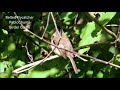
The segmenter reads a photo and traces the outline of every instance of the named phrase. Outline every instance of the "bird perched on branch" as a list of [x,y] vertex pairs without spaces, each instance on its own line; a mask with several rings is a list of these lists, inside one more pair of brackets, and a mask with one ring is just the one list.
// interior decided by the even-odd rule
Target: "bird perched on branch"
[[[51,44],[54,44],[58,46],[59,48],[63,48],[68,50],[73,51],[73,48],[71,43],[69,39],[65,34],[63,30],[60,30],[60,33],[57,29],[53,34],[51,38]],[[80,71],[80,69],[77,69],[77,67],[73,58],[74,58],[74,54],[71,52],[61,49],[56,48],[54,47],[56,46],[51,45],[52,50],[55,48],[55,50],[54,49],[55,54],[58,54],[59,56],[63,56],[66,60],[67,56],[70,60],[75,73],[76,74],[78,74]]]

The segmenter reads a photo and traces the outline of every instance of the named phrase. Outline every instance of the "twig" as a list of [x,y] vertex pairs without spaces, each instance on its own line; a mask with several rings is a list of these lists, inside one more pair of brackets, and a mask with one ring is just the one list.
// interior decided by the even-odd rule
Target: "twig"
[[88,12],[84,12],[88,17],[92,19],[92,20],[104,30],[108,33],[116,40],[117,38],[117,36],[111,31],[104,26],[95,18]]
[[50,12],[51,15],[55,26],[55,29],[58,30],[55,19],[54,18],[53,14],[54,13]]
[[[13,73],[19,73],[23,72],[27,70],[27,69],[35,66],[41,63],[42,62],[44,62],[55,59],[56,58],[60,56],[57,55],[53,55],[55,56],[51,56],[48,58],[44,59],[31,63],[23,66],[13,71]],[[25,69],[26,69],[26,70],[25,70]]]
[[50,13],[50,11],[48,14],[47,23],[44,31],[42,37],[43,38],[47,29],[49,23]]
[[17,18],[20,23],[20,24],[23,28],[23,24],[21,23],[21,19],[19,18],[18,17],[16,13],[17,12],[13,12],[14,14]]
[[88,55],[81,54],[81,56],[83,56],[94,60],[94,61],[102,63],[107,65],[111,65],[112,66],[120,69],[120,66],[112,63],[110,62],[109,62],[99,59],[93,57]]
[[33,60],[33,56],[29,53],[27,45],[27,41],[25,46],[22,47],[26,47],[25,48],[27,52],[27,55],[31,62],[35,62]]
[[75,57],[77,57],[86,62],[89,61],[83,58],[79,56],[81,55],[76,54]]
[[[74,21],[74,25],[78,24],[77,23],[78,14],[77,14]],[[73,26],[73,30],[76,30],[76,26]]]
[[[35,66],[36,65],[32,66],[31,66],[27,68],[24,68],[20,70],[16,71],[14,69],[13,73],[18,74],[26,71],[29,70]],[[20,66],[20,68],[21,68],[21,67]],[[19,68],[18,67],[18,69],[19,69]],[[17,69],[16,68],[16,70],[17,70]],[[15,72],[14,73],[14,71],[15,71]]]
[[114,26],[112,27],[116,27],[120,26],[120,25],[114,24],[108,24],[110,25],[105,25],[105,26],[110,27]]
[[[52,12],[49,13],[51,14],[55,27],[56,31],[59,32],[58,27],[57,29],[57,25]],[[61,38],[60,32],[59,34],[60,38]]]

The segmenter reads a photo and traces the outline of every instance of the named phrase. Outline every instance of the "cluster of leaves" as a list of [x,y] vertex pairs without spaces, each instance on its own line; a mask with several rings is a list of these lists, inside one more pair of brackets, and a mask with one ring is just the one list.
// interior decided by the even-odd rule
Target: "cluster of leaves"
[[[0,15],[0,68],[0,78],[33,78],[37,77],[41,78],[56,77],[69,78],[67,77],[88,78],[101,78],[120,77],[120,69],[118,69],[109,65],[102,64],[102,63],[95,62],[87,57],[88,61],[89,62],[84,62],[81,60],[77,58],[75,58],[75,60],[77,67],[81,69],[81,72],[77,75],[75,75],[70,62],[68,58],[66,60],[61,57],[54,60],[50,60],[27,71],[18,75],[13,74],[13,70],[29,63],[30,61],[26,53],[26,49],[23,46],[27,43],[29,51],[33,56],[35,61],[42,59],[46,56],[42,53],[43,49],[47,51],[49,53],[51,50],[48,44],[27,33],[24,32],[20,29],[9,29],[9,20],[4,17],[7,16],[14,16],[13,12],[5,13],[1,12]],[[70,39],[72,43],[74,48],[81,46],[90,44],[94,44],[96,42],[103,42],[114,41],[113,38],[93,21],[82,12],[54,12],[54,17],[55,17],[58,28],[63,28],[65,32]],[[78,53],[87,54],[94,57],[107,61],[111,60],[113,57],[116,52],[116,55],[115,60],[112,62],[120,66],[120,59],[119,48],[115,47],[115,45],[111,45],[105,44],[106,45],[102,45],[84,48],[78,50]],[[32,24],[30,30],[36,34],[40,36],[42,36],[44,29],[46,25],[47,21],[48,12],[20,12],[16,14],[19,16],[33,16],[35,17],[31,20]],[[110,25],[114,24],[117,25],[120,23],[119,19],[120,13],[116,12],[91,12],[90,14],[92,15],[99,20],[102,25]],[[43,37],[49,41],[51,36],[54,31],[54,25],[51,17],[50,16],[50,20],[45,36]],[[114,26],[110,26],[106,28],[109,28],[113,33],[117,33],[117,31],[118,27]]]

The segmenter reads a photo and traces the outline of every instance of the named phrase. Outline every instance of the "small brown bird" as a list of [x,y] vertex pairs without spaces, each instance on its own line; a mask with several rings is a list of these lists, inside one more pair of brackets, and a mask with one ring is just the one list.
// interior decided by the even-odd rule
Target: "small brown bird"
[[[58,45],[59,48],[62,48],[73,51],[73,48],[71,43],[69,39],[65,34],[62,29],[59,33],[59,31],[57,29],[51,38],[51,43],[57,45]],[[59,56],[63,56],[66,60],[67,56],[70,60],[74,70],[75,74],[78,74],[80,71],[80,69],[77,69],[74,59],[73,60],[74,56],[73,53],[70,52],[65,50],[56,48],[54,47],[55,46],[51,45],[52,50],[55,48],[55,50],[54,49],[55,54],[58,54]]]

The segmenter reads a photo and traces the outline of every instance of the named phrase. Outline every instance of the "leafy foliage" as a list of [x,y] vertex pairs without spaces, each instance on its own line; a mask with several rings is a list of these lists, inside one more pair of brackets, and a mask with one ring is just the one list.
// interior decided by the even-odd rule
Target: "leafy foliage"
[[[94,62],[91,58],[86,58],[89,62],[85,62],[79,59],[80,58],[75,58],[75,61],[78,68],[80,68],[81,72],[77,75],[75,75],[73,70],[69,59],[64,59],[61,57],[48,61],[29,70],[19,74],[13,74],[13,70],[14,70],[20,67],[29,63],[30,63],[30,61],[27,55],[26,50],[24,47],[27,41],[27,46],[30,53],[31,54],[33,55],[34,61],[36,61],[44,58],[46,53],[42,53],[43,49],[47,52],[47,54],[51,51],[50,46],[46,43],[38,39],[33,35],[28,34],[30,33],[26,33],[21,29],[9,29],[9,20],[4,17],[6,16],[10,16],[10,15],[14,16],[13,12],[5,13],[1,12],[0,15],[0,47],[0,78],[35,78],[39,77],[40,78],[46,78],[50,77],[57,78],[63,77],[61,78],[67,78],[71,77],[76,78],[103,78],[120,77],[120,69],[98,62]],[[64,31],[72,42],[74,48],[78,48],[77,47],[100,42],[113,42],[114,40],[109,33],[108,33],[101,29],[101,28],[97,23],[93,21],[88,17],[86,16],[84,12],[53,12],[54,16],[56,20],[57,25],[59,29],[63,27]],[[89,46],[85,48],[80,48],[78,49],[78,53],[87,54],[94,57],[102,60],[107,61],[113,60],[114,65],[115,64],[120,65],[120,56],[119,52],[120,48],[113,44],[105,44],[101,45],[95,45],[91,47]],[[47,23],[48,12],[20,12],[16,14],[19,16],[33,16],[35,17],[31,20],[32,24],[30,28],[30,31],[34,32],[36,34],[41,37],[43,34],[45,27]],[[116,12],[90,12],[91,15],[98,20],[104,26],[110,30],[114,33],[117,34],[118,27],[114,26],[105,26],[108,25],[119,25],[120,21],[119,20],[120,13]],[[49,41],[51,36],[54,31],[54,25],[51,17],[50,16],[50,21],[46,32],[44,36],[45,39]]]

